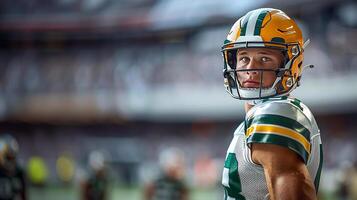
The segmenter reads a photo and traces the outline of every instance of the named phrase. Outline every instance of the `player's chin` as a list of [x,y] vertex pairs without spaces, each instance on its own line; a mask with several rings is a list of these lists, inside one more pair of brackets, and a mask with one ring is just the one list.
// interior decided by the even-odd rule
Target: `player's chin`
[[250,89],[255,89],[260,88],[260,84],[258,83],[244,83],[243,86],[243,88]]

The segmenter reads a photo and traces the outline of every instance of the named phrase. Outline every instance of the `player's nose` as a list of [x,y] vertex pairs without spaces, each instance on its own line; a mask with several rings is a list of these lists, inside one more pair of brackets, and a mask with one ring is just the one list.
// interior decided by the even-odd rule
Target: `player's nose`
[[247,66],[246,65],[246,69],[250,70],[246,72],[248,73],[246,74],[250,75],[254,75],[258,74],[258,71],[254,69],[256,69],[260,66],[258,66],[258,62],[253,58],[251,58]]

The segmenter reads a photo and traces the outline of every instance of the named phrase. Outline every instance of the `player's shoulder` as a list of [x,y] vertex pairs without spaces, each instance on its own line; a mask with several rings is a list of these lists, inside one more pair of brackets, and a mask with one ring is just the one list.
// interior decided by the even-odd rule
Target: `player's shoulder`
[[305,162],[307,161],[311,148],[310,140],[312,133],[315,130],[313,117],[307,106],[303,104],[300,100],[292,98],[277,98],[273,99],[269,99],[253,107],[247,114],[245,122],[245,132],[247,140],[247,143],[266,143],[275,144],[286,147],[295,151],[302,157]]
[[246,120],[250,121],[254,119],[257,120],[263,118],[278,119],[276,120],[283,119],[292,120],[300,123],[309,128],[314,120],[313,114],[307,106],[297,98],[283,97],[278,98],[271,98],[263,101],[255,106],[248,112],[246,116]]

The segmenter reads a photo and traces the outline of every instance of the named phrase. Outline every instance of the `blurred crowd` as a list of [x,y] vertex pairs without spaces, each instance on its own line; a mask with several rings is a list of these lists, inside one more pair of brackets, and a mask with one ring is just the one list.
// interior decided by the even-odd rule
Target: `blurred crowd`
[[83,1],[75,0],[63,0],[57,1],[53,0],[47,1],[45,3],[39,0],[33,0],[29,1],[21,0],[15,5],[10,0],[5,0],[1,2],[1,13],[6,16],[9,15],[15,15],[19,13],[24,14],[31,15],[34,17],[43,15],[47,14],[56,15],[62,15],[66,14],[73,15],[83,14],[81,15],[100,13],[118,14],[118,11],[125,12],[126,9],[130,8],[130,9],[143,7],[147,7],[153,4],[157,0],[137,0],[133,1],[123,0],[116,1],[112,0],[97,0],[91,1],[87,0]]
[[183,40],[180,44],[162,44],[145,47],[135,46],[128,47],[124,46],[98,47],[81,48],[50,50],[49,51],[32,49],[15,52],[3,52],[2,58],[4,65],[4,72],[1,76],[3,82],[2,87],[4,92],[10,94],[14,94],[30,95],[52,93],[69,94],[84,94],[102,90],[107,91],[122,93],[133,91],[149,90],[167,86],[173,87],[184,84],[199,84],[203,86],[205,83],[214,84],[220,81],[220,56],[218,47],[210,52],[204,52],[208,55],[194,53],[192,49],[184,47]]
[[[145,92],[166,87],[174,88],[181,87],[195,87],[202,88],[222,84],[221,76],[222,62],[220,49],[229,27],[223,22],[217,26],[198,27],[193,30],[179,29],[171,34],[163,34],[159,31],[150,33],[154,36],[143,39],[140,34],[132,38],[123,38],[115,39],[118,35],[123,34],[120,30],[107,34],[105,39],[97,38],[66,41],[66,34],[62,35],[63,39],[46,40],[45,38],[51,38],[52,33],[42,33],[42,40],[45,40],[45,45],[40,45],[33,41],[21,48],[10,42],[9,48],[0,50],[0,60],[2,64],[0,79],[2,91],[8,94],[29,95],[41,93],[68,93],[77,94],[107,91],[118,93],[129,93],[133,91]],[[304,14],[297,18],[303,29],[305,39],[311,38],[311,43],[305,54],[305,64],[313,63],[317,68],[306,74],[306,78],[320,78],[327,79],[332,74],[336,76],[355,73],[357,62],[357,41],[354,36],[357,31],[357,18],[352,14],[356,12],[357,6],[351,2],[338,4],[318,11],[318,15]],[[97,1],[103,3],[122,5],[111,1]],[[64,3],[73,3],[78,1],[60,1]],[[144,37],[146,29],[140,30]],[[81,36],[85,38],[85,34],[91,34],[83,32]],[[134,1],[139,4],[145,1]],[[53,3],[53,7],[59,6]]]
[[[181,38],[171,41],[148,42],[147,44],[139,44],[135,41],[131,44],[122,44],[117,41],[97,42],[91,45],[79,44],[75,47],[64,47],[34,48],[16,49],[11,51],[5,50],[0,51],[2,67],[1,82],[2,91],[6,94],[31,95],[51,93],[68,94],[81,94],[108,91],[116,93],[129,93],[133,91],[145,92],[169,87],[173,89],[181,87],[189,87],[193,86],[199,88],[221,85],[221,74],[222,64],[220,47],[228,29],[226,26],[202,31],[188,39]],[[316,67],[304,76],[308,79],[318,78],[327,79],[331,74],[338,76],[355,73],[357,68],[350,67],[357,64],[356,50],[348,47],[357,42],[353,36],[350,40],[336,42],[339,38],[329,36],[345,34],[350,31],[356,33],[356,28],[340,27],[335,27],[334,22],[330,21],[325,24],[329,27],[326,33],[315,33],[312,42],[306,51],[305,58],[305,64],[313,63]],[[328,43],[322,43],[319,34],[327,39]],[[336,29],[343,29],[347,32],[335,33]]]

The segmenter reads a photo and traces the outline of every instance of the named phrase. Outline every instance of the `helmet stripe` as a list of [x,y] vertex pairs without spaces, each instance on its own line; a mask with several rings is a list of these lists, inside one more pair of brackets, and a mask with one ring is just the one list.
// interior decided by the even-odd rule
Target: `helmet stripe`
[[260,35],[260,31],[265,17],[270,10],[273,10],[269,8],[261,8],[263,9],[258,9],[250,12],[245,15],[243,21],[241,28],[241,32],[240,36],[247,36]]
[[266,9],[265,11],[261,12],[258,17],[256,23],[254,33],[254,35],[260,35],[262,24],[264,19],[268,12]]
[[240,37],[241,36],[245,36],[246,34],[247,27],[248,21],[252,13],[253,12],[250,12],[246,14],[242,20],[241,27]]
[[245,35],[251,35],[249,36],[258,35],[259,37],[260,33],[260,30],[262,26],[263,21],[266,15],[271,9],[267,8],[261,8],[263,9],[258,9],[254,11],[254,12],[251,16],[248,23],[247,30],[247,34]]
[[261,9],[260,9],[253,11],[251,16],[250,14],[250,17],[248,21],[247,27],[246,36],[253,36],[254,34],[255,25],[258,17],[261,11]]
[[230,43],[231,41],[227,39],[224,41],[224,45]]

